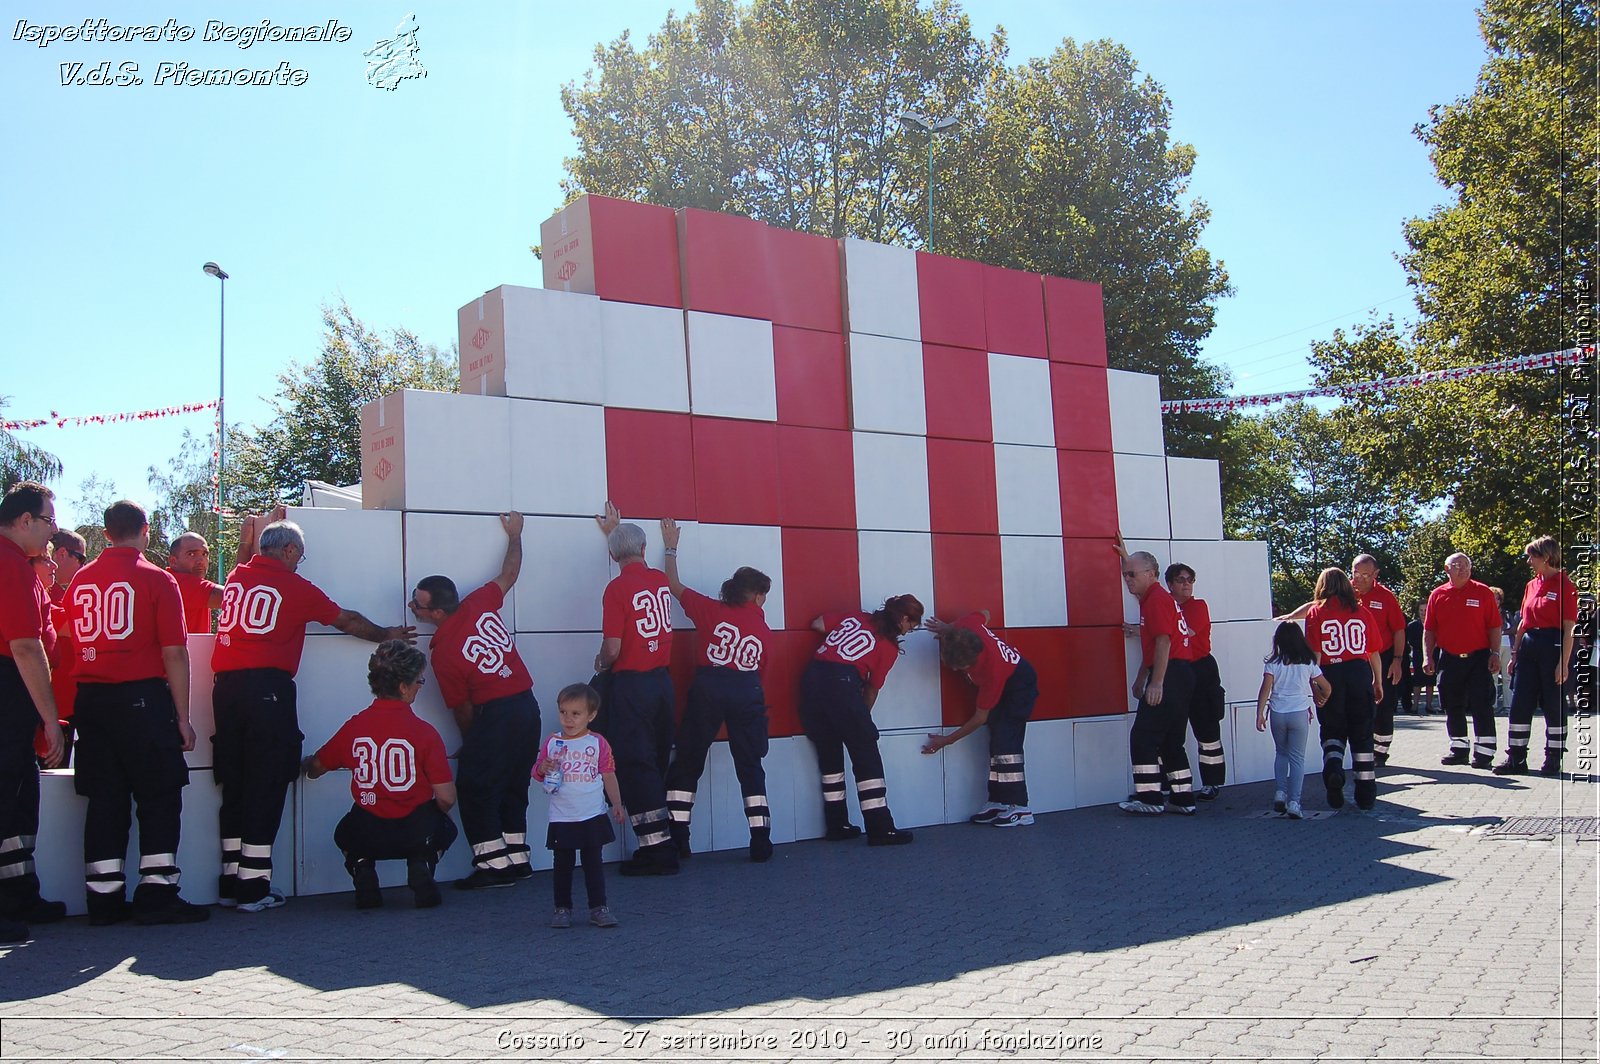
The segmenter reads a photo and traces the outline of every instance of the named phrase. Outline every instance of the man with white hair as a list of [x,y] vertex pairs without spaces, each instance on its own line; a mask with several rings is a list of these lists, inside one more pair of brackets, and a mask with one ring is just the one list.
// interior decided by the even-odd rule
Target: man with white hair
[[622,524],[619,510],[609,501],[596,521],[606,537],[608,553],[621,570],[604,591],[602,613],[602,644],[594,662],[597,673],[610,675],[603,687],[604,734],[614,752],[618,785],[640,848],[619,870],[626,876],[673,875],[679,871],[679,857],[689,855],[686,829],[674,840],[664,781],[672,747],[675,699],[669,669],[673,621],[669,586],[665,574],[645,563],[646,534],[637,524]]
[[[1121,571],[1127,591],[1139,602],[1141,661],[1132,690],[1139,703],[1129,740],[1135,790],[1128,800],[1118,804],[1123,811],[1143,815],[1158,815],[1168,810],[1183,815],[1193,815],[1196,810],[1191,771],[1185,747],[1190,702],[1195,684],[1193,662],[1198,655],[1193,636],[1172,595],[1160,585],[1159,561],[1149,552],[1137,551],[1123,557]],[[1161,787],[1163,775],[1171,788],[1170,802],[1163,802]]]
[[1446,712],[1450,748],[1441,765],[1468,764],[1467,712],[1472,714],[1474,737],[1471,761],[1473,768],[1490,769],[1496,745],[1493,675],[1498,672],[1503,620],[1489,587],[1471,578],[1472,565],[1469,557],[1460,552],[1450,555],[1445,563],[1448,580],[1430,593],[1423,620],[1424,636],[1423,672],[1433,675],[1436,648],[1443,653],[1439,669],[1439,698]]
[[219,821],[223,847],[219,904],[252,913],[283,905],[283,895],[271,888],[271,849],[278,832],[287,789],[300,773],[302,735],[298,726],[295,683],[308,623],[321,623],[375,644],[390,639],[414,640],[414,627],[381,627],[354,610],[342,609],[316,586],[295,572],[307,553],[302,529],[289,520],[271,522],[258,534],[258,553],[232,570],[226,582],[213,657],[214,773],[223,793]]

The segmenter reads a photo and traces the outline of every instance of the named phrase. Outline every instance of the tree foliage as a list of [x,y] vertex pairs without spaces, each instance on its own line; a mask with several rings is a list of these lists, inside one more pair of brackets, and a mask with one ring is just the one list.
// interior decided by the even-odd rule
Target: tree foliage
[[[1555,350],[1593,340],[1596,181],[1600,179],[1600,119],[1596,113],[1596,20],[1593,5],[1575,0],[1486,0],[1479,19],[1489,53],[1472,95],[1432,110],[1418,131],[1452,200],[1406,225],[1403,262],[1416,295],[1420,319],[1409,330],[1381,320],[1315,346],[1312,360],[1320,383],[1343,383],[1423,370],[1468,366],[1514,355]],[[1561,529],[1561,455],[1593,450],[1593,436],[1571,429],[1562,417],[1563,376],[1550,370],[1491,375],[1358,397],[1348,407],[1363,425],[1355,443],[1381,479],[1446,510],[1439,525],[1450,545],[1473,556],[1478,576],[1522,582],[1518,548],[1532,537]]]
[[[44,449],[20,439],[8,431],[0,430],[0,493],[7,492],[18,483],[28,481],[43,483],[59,478],[62,473],[62,465],[59,459]],[[10,401],[9,397],[0,395],[0,412],[4,411]]]
[[1352,557],[1367,552],[1379,558],[1380,568],[1391,579],[1398,573],[1408,537],[1420,522],[1417,509],[1407,496],[1374,477],[1369,466],[1349,442],[1361,430],[1343,410],[1326,413],[1300,401],[1259,417],[1240,417],[1230,424],[1223,443],[1224,454],[1249,455],[1249,461],[1223,463],[1226,529],[1230,538],[1263,540],[1269,543],[1274,603],[1279,610],[1290,609],[1309,598],[1318,572],[1331,565],[1348,570]]
[[[307,479],[340,484],[354,483],[361,478],[360,409],[366,403],[401,388],[454,392],[460,384],[456,358],[420,341],[414,333],[400,327],[383,334],[367,327],[342,300],[338,306],[323,306],[324,335],[320,354],[310,363],[293,362],[279,377],[279,392],[272,402],[277,416],[266,425],[247,430],[230,428],[224,489],[227,510],[232,513],[262,512],[282,502],[297,503]],[[209,498],[209,467],[205,472],[205,497]]]
[[[1168,397],[1218,394],[1228,384],[1224,373],[1198,359],[1198,345],[1212,328],[1213,303],[1229,291],[1225,270],[1198,241],[1210,214],[1202,201],[1186,199],[1196,151],[1169,139],[1170,99],[1121,46],[1102,41],[1079,46],[1068,38],[1049,56],[1009,68],[1003,29],[980,41],[958,6],[948,0],[863,0],[845,5],[819,0],[699,0],[686,16],[672,16],[639,48],[625,35],[595,51],[595,69],[561,94],[579,146],[562,187],[570,198],[585,192],[740,213],[786,228],[927,247],[928,140],[895,120],[906,110],[961,121],[955,132],[935,138],[934,250],[1000,265],[1096,281],[1105,288],[1108,347],[1112,366],[1160,374]],[[1213,455],[1221,420],[1206,414],[1168,419],[1169,448],[1179,454]]]

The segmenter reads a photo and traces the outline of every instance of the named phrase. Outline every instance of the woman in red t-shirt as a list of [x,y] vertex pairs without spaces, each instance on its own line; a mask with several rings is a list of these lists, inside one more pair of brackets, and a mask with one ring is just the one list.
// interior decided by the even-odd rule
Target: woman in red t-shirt
[[1382,674],[1379,650],[1382,630],[1372,614],[1360,605],[1350,580],[1340,568],[1327,568],[1319,576],[1314,589],[1314,602],[1306,618],[1307,639],[1333,692],[1318,710],[1324,758],[1323,779],[1330,808],[1338,809],[1343,806],[1344,756],[1347,744],[1352,756],[1355,805],[1364,811],[1373,807],[1376,794],[1373,729],[1376,702],[1382,698]]
[[772,583],[767,575],[751,567],[741,567],[721,586],[719,599],[712,599],[685,586],[679,577],[676,555],[681,531],[671,518],[660,522],[665,550],[664,570],[670,590],[696,628],[699,664],[676,739],[674,756],[665,781],[672,836],[682,858],[690,856],[689,825],[695,794],[710,747],[724,722],[750,831],[749,858],[756,863],[769,860],[773,852],[763,759],[768,749],[768,720],[760,674],[772,636],[762,610]]
[[925,608],[912,594],[891,597],[871,615],[860,611],[824,614],[812,621],[812,629],[826,637],[802,676],[799,715],[804,731],[816,749],[822,787],[827,840],[844,841],[858,837],[862,830],[848,823],[844,777],[844,753],[849,750],[869,846],[900,845],[912,842],[912,831],[897,829],[887,802],[883,763],[870,711],[887,676],[901,652],[900,644],[906,634],[920,626]]

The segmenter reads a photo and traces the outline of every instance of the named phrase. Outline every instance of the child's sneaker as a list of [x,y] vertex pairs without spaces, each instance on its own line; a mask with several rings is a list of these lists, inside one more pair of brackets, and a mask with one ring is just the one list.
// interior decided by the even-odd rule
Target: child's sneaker
[[1282,791],[1278,791],[1274,793],[1273,806],[1273,811],[1277,813],[1282,814],[1286,812],[1286,794]]
[[1288,818],[1298,820],[1303,818],[1303,814],[1300,802],[1287,802],[1286,814]]
[[1007,806],[990,822],[994,827],[1007,828],[1032,825],[1034,821],[1034,816],[1030,810],[1023,806]]
[[990,824],[1009,808],[1005,804],[989,803],[969,818],[969,822],[975,824]]
[[600,928],[614,928],[618,927],[618,922],[607,906],[600,906],[591,909],[591,925]]
[[263,897],[255,901],[235,904],[235,911],[242,913],[257,913],[280,907],[286,904],[286,897],[275,888],[269,888],[268,893]]
[[566,907],[557,907],[554,910],[549,926],[554,929],[567,929],[571,927],[571,909]]

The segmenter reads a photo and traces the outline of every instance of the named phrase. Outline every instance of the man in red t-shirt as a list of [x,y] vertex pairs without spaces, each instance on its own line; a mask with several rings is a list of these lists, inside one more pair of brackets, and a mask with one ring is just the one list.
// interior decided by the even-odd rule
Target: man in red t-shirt
[[382,643],[369,660],[369,683],[377,700],[350,720],[302,766],[308,779],[315,779],[332,769],[351,769],[353,806],[333,832],[355,887],[357,908],[379,908],[383,901],[375,865],[376,860],[406,860],[408,881],[418,908],[436,907],[442,900],[433,876],[435,866],[458,834],[447,814],[457,798],[442,739],[432,726],[415,715],[411,707],[425,680],[422,674],[427,661],[422,652],[398,640]]
[[526,816],[532,767],[538,753],[541,730],[539,707],[532,691],[533,681],[516,648],[514,637],[498,613],[518,579],[523,557],[521,536],[525,519],[519,512],[499,516],[508,541],[500,574],[462,599],[452,579],[433,574],[418,581],[409,606],[419,622],[437,626],[431,645],[432,665],[445,703],[453,712],[463,739],[457,768],[462,826],[473,855],[473,872],[455,884],[459,890],[506,886],[532,875],[526,836]]
[[624,876],[671,875],[679,870],[679,848],[672,838],[664,782],[670,759],[675,719],[674,689],[669,669],[673,626],[670,591],[666,575],[645,563],[646,532],[636,524],[623,524],[618,509],[609,500],[596,520],[606,539],[609,556],[621,571],[604,589],[602,605],[602,643],[594,664],[603,700],[602,717],[591,728],[605,736],[613,750],[620,793],[639,847],[620,870]]
[[79,569],[88,561],[86,540],[75,531],[58,528],[50,538],[49,553],[56,566],[54,578],[48,590],[52,604],[59,605],[64,602],[67,590]]
[[[91,925],[109,925],[130,917],[140,924],[191,923],[207,919],[210,909],[190,904],[179,896],[178,853],[183,790],[189,779],[183,752],[193,749],[196,736],[189,722],[189,662],[180,595],[173,577],[144,558],[150,535],[144,509],[123,499],[105,511],[105,535],[110,546],[78,572],[69,590],[66,611],[77,648],[75,790],[88,799],[83,832],[88,910]],[[125,898],[124,855],[128,845],[130,807],[136,800],[139,821],[140,877],[130,909]]]
[[931,755],[983,727],[988,727],[990,754],[986,805],[969,818],[969,822],[1005,828],[1033,825],[1034,817],[1028,804],[1023,752],[1026,726],[1038,697],[1036,669],[1014,649],[999,639],[988,627],[989,611],[979,610],[947,624],[935,616],[925,623],[939,641],[941,664],[963,674],[977,687],[974,714],[952,734],[930,733],[921,753]]
[[1435,673],[1435,648],[1443,654],[1439,671],[1439,696],[1446,713],[1450,748],[1441,765],[1468,764],[1467,713],[1472,714],[1474,737],[1471,762],[1473,767],[1490,769],[1496,744],[1493,675],[1498,672],[1503,620],[1488,586],[1471,579],[1472,563],[1465,554],[1455,553],[1445,561],[1448,580],[1430,593],[1424,615],[1424,672]]
[[209,547],[204,537],[194,532],[186,532],[173,540],[169,547],[167,567],[177,581],[183,599],[187,632],[194,634],[209,634],[211,630],[211,611],[222,607],[223,587],[205,578],[210,556]]
[[1553,536],[1542,536],[1527,544],[1524,555],[1535,576],[1526,584],[1511,652],[1513,685],[1506,761],[1493,771],[1500,776],[1527,772],[1527,758],[1534,708],[1542,709],[1546,727],[1546,755],[1540,774],[1559,777],[1564,753],[1568,708],[1563,692],[1572,659],[1579,606],[1576,586],[1561,567],[1562,558],[1559,543]]
[[21,482],[9,490],[0,504],[0,942],[22,941],[29,936],[28,922],[53,922],[65,915],[65,905],[40,899],[33,849],[38,830],[40,787],[34,744],[36,733],[43,731],[45,763],[52,768],[62,764],[64,745],[52,688],[47,643],[52,637],[49,596],[34,575],[28,559],[44,551],[55,526],[53,491],[35,482]]
[[1374,647],[1379,650],[1384,682],[1383,696],[1374,708],[1373,747],[1375,765],[1380,766],[1387,764],[1389,749],[1393,740],[1394,716],[1398,704],[1405,659],[1406,635],[1406,618],[1395,593],[1379,581],[1378,561],[1372,554],[1360,554],[1353,560],[1350,581],[1361,606],[1370,611],[1384,637]]
[[270,523],[259,532],[258,553],[234,568],[227,578],[213,653],[214,773],[223,793],[218,823],[222,839],[222,872],[219,884],[219,903],[250,914],[283,905],[283,895],[271,888],[272,845],[278,833],[288,787],[300,774],[301,746],[295,680],[309,623],[321,623],[370,642],[414,639],[414,629],[404,626],[380,627],[356,611],[343,609],[296,571],[305,554],[304,533],[295,523],[285,520]]
[[[1193,664],[1199,649],[1171,594],[1160,585],[1159,563],[1152,554],[1140,550],[1124,557],[1121,570],[1127,590],[1139,601],[1141,662],[1131,691],[1139,703],[1129,738],[1135,794],[1119,808],[1140,815],[1158,815],[1168,809],[1189,816],[1197,810],[1185,744],[1190,702],[1195,684]],[[1160,787],[1164,776],[1171,790],[1170,801],[1164,805]]]

